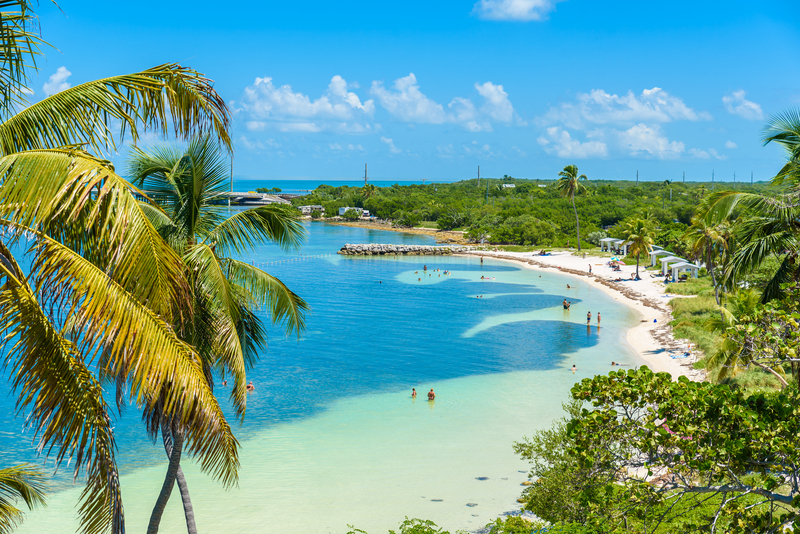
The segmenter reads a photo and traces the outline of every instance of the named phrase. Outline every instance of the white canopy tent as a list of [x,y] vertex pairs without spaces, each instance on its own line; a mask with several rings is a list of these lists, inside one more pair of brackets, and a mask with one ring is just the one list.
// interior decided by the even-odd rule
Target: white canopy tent
[[674,254],[670,252],[665,250],[654,250],[650,252],[651,260],[651,267],[655,266],[656,265],[656,261],[659,256],[671,256]]
[[688,262],[682,262],[671,265],[672,277],[672,281],[676,282],[681,271],[690,271],[694,279],[698,277],[699,266]]
[[672,256],[667,257],[659,258],[662,266],[662,275],[666,275],[668,270],[667,266],[670,264],[678,263],[687,261],[683,258]]
[[604,238],[600,239],[600,248],[601,252],[606,251],[611,251],[612,245],[614,243],[621,240],[619,240],[615,238],[606,237],[608,238]]

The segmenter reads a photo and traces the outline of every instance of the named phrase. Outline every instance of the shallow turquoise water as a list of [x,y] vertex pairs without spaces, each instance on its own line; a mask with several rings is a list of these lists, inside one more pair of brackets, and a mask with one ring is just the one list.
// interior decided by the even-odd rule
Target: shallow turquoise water
[[[236,432],[242,444],[240,487],[227,491],[188,464],[186,469],[201,532],[346,532],[348,523],[376,534],[397,526],[404,516],[431,518],[448,529],[476,529],[500,514],[514,509],[528,467],[513,454],[511,443],[557,417],[574,381],[610,370],[611,359],[630,365],[640,364],[623,342],[624,331],[637,320],[630,310],[592,286],[554,273],[531,271],[510,263],[470,258],[352,258],[334,254],[346,242],[431,243],[427,237],[312,223],[308,242],[301,251],[287,254],[266,246],[245,259],[263,265],[309,301],[312,307],[304,336],[298,341],[272,328],[269,349],[250,376],[257,388],[249,399],[246,421]],[[143,532],[167,463],[162,451],[148,442],[135,409],[117,420],[128,532]],[[79,488],[67,489],[68,481],[59,478],[61,491],[53,495],[49,509],[30,515],[21,532],[70,532]],[[11,420],[7,410],[0,410],[4,415],[0,460],[5,464],[33,457],[29,443],[19,437],[20,420]],[[185,532],[180,505],[174,494],[161,532]],[[602,312],[602,329],[584,324],[587,310]],[[434,404],[422,399],[432,386],[438,395]],[[571,312],[564,312],[560,304],[565,297],[573,302]],[[413,386],[421,396],[414,402],[409,396]]]

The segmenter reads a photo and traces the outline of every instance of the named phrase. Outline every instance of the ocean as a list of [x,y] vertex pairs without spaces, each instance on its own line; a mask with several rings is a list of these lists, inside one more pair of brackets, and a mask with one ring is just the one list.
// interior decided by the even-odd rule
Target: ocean
[[[298,251],[284,252],[273,246],[261,247],[245,258],[275,275],[312,305],[305,334],[298,340],[271,326],[269,346],[248,378],[257,388],[249,397],[245,422],[232,425],[242,445],[239,487],[227,491],[187,459],[184,465],[200,532],[316,533],[347,533],[349,524],[375,534],[396,528],[405,516],[429,519],[448,530],[476,530],[500,515],[518,510],[517,500],[529,467],[513,453],[512,443],[557,418],[574,382],[610,370],[612,360],[631,366],[642,364],[624,341],[625,331],[637,322],[636,314],[594,286],[556,273],[534,271],[509,262],[451,257],[342,257],[335,253],[344,243],[378,243],[433,244],[430,237],[309,222],[307,243]],[[144,532],[168,463],[162,448],[149,442],[134,406],[115,421],[128,532]],[[76,531],[75,506],[81,487],[62,474],[56,477],[48,508],[28,514],[18,533],[65,533]],[[36,459],[29,434],[22,434],[23,417],[13,418],[13,397],[0,397],[0,466]],[[161,533],[186,532],[177,488],[163,518]],[[602,328],[585,325],[588,310],[602,313]],[[217,391],[229,415],[226,391],[221,386]],[[425,400],[431,387],[437,393],[435,402]],[[561,308],[565,297],[573,303],[570,312]],[[411,399],[412,387],[420,394]]]

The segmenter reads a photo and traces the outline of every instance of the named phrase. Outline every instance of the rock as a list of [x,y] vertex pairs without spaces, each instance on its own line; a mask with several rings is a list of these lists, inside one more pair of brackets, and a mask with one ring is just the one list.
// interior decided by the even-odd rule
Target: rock
[[479,504],[475,503],[467,503],[466,506],[471,507],[475,507]]
[[529,481],[526,481],[521,483],[522,486],[529,486],[533,485],[533,482]]
[[525,503],[526,501],[522,498],[518,498],[517,501],[519,503]]
[[470,249],[470,247],[455,245],[441,246],[419,245],[402,245],[380,244],[345,244],[338,253],[342,255],[428,255],[450,255],[455,253],[464,252]]

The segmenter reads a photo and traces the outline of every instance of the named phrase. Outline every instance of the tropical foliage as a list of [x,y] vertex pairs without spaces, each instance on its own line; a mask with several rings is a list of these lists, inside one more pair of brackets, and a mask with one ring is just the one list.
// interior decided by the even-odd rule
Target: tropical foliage
[[580,223],[577,210],[575,204],[575,195],[585,193],[586,189],[584,185],[580,183],[580,180],[587,180],[586,175],[578,175],[578,168],[574,165],[570,165],[565,167],[563,171],[559,172],[559,178],[556,186],[562,196],[569,198],[572,204],[573,210],[575,214],[577,239],[577,250],[581,251]]
[[639,268],[640,258],[642,254],[648,255],[653,250],[652,248],[654,241],[647,220],[643,219],[634,219],[625,226],[624,232],[625,240],[630,242],[629,251],[629,255],[636,255],[636,278],[639,279]]
[[[213,387],[211,369],[234,380],[229,399],[240,417],[244,417],[246,406],[246,372],[257,360],[258,352],[266,347],[266,332],[262,321],[256,313],[260,307],[267,309],[274,322],[283,324],[287,332],[299,335],[303,328],[307,304],[280,281],[262,270],[230,256],[245,253],[266,242],[274,242],[286,248],[298,246],[305,232],[297,221],[297,210],[276,204],[243,210],[230,215],[219,201],[229,182],[226,163],[216,143],[205,136],[193,139],[185,150],[164,146],[145,152],[137,148],[129,162],[129,172],[135,183],[157,199],[163,211],[147,208],[151,223],[182,259],[188,271],[191,300],[190,317],[173,326],[179,337],[197,350],[202,360],[209,386]],[[153,512],[148,532],[157,532],[161,516],[176,480],[181,492],[190,532],[196,532],[188,487],[180,467],[181,450],[185,431],[181,423],[164,414],[159,397],[146,409],[148,429],[154,440],[160,431],[170,461],[164,485]]]
[[[130,401],[143,407],[160,396],[162,411],[185,427],[188,454],[198,457],[201,467],[229,486],[237,481],[237,443],[205,378],[200,354],[177,337],[170,325],[182,323],[182,310],[191,309],[191,293],[182,260],[161,238],[144,211],[134,194],[134,187],[115,173],[112,165],[80,149],[113,150],[127,133],[135,143],[144,130],[187,136],[207,132],[229,147],[229,112],[209,80],[193,70],[173,64],[78,85],[34,103],[27,102],[29,73],[43,44],[31,26],[35,16],[28,1],[0,1],[0,37],[5,56],[0,68],[0,154],[0,220],[6,241],[0,245],[0,329],[8,343],[4,357],[19,410],[23,411],[41,450],[53,452],[57,466],[68,460],[75,476],[87,480],[78,511],[82,532],[124,531],[124,516],[110,408],[103,397],[103,383],[119,384],[119,403]],[[19,520],[12,508],[2,508],[3,520]],[[36,504],[36,493],[28,493],[30,504]],[[26,251],[31,261],[18,259]]]
[[45,494],[46,486],[43,473],[36,467],[28,465],[21,465],[10,468],[0,469],[0,534],[9,534],[23,521],[23,512],[17,506],[18,502],[22,501],[28,509],[32,510],[45,503]]

